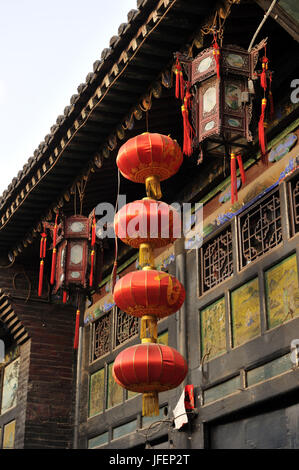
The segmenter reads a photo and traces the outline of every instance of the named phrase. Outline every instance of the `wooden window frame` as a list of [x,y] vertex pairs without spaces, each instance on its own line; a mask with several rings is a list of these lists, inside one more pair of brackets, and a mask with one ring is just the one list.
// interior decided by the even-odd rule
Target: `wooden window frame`
[[[216,301],[223,296],[225,297],[226,317],[226,336],[227,354],[249,345],[249,343],[255,342],[257,338],[253,338],[238,346],[232,347],[232,331],[231,292],[248,282],[256,276],[258,279],[260,298],[260,321],[261,333],[259,337],[269,333],[273,330],[268,328],[265,292],[265,272],[270,268],[282,261],[293,253],[296,253],[298,277],[299,275],[299,262],[298,233],[291,237],[289,217],[289,204],[287,192],[287,186],[290,181],[297,177],[298,171],[288,176],[284,181],[267,192],[258,200],[254,201],[252,205],[248,205],[245,210],[249,210],[255,204],[259,204],[277,190],[279,191],[281,224],[282,228],[282,241],[277,245],[247,265],[239,269],[239,242],[240,236],[238,218],[242,216],[243,211],[241,211],[229,221],[224,224],[206,238],[204,242],[211,240],[225,230],[231,224],[232,234],[233,256],[233,275],[207,291],[201,294],[201,257],[200,248],[197,252],[197,271],[198,275],[197,284],[197,311],[199,312]],[[201,349],[200,312],[198,315],[198,335],[200,342],[199,353],[199,362],[203,368]],[[215,363],[222,359],[223,355],[213,358],[209,362]],[[295,319],[291,319],[278,326],[274,330],[278,328]]]

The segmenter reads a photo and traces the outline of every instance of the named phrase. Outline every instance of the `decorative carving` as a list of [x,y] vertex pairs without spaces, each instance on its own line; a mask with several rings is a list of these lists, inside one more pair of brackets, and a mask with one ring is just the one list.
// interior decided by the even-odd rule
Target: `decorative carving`
[[111,312],[107,313],[109,314],[104,315],[95,322],[93,326],[94,330],[93,331],[92,354],[92,361],[96,360],[111,350],[111,333],[110,335],[112,321],[111,320]]
[[241,236],[240,245],[241,256],[240,259],[240,267],[242,268],[279,244],[282,240],[281,218],[279,193],[276,191],[251,208],[243,215],[239,218]]
[[230,227],[219,235],[204,245],[202,249],[202,278],[201,282],[202,292],[203,293],[222,282],[224,280],[230,277],[233,273],[232,243],[232,238],[231,229]]
[[118,309],[116,316],[116,328],[115,343],[115,347],[123,343],[134,336],[138,334],[138,319],[134,316],[128,314]]

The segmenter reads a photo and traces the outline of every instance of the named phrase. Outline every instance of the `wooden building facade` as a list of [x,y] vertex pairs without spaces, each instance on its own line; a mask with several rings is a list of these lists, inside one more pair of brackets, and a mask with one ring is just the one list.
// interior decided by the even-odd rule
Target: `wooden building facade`
[[[281,0],[275,5],[259,31],[259,26],[272,3],[268,0],[228,0],[207,2],[199,0],[137,0],[137,9],[128,13],[128,23],[120,25],[118,32],[86,78],[47,136],[3,194],[0,203],[0,338],[5,342],[6,356],[0,367],[0,448],[57,448],[104,449],[181,448],[185,449],[222,448],[299,448],[298,349],[299,340],[299,167],[298,66],[299,12],[295,0]],[[187,157],[176,175],[162,183],[163,200],[169,203],[201,203],[203,207],[203,239],[201,245],[189,250],[181,240],[155,252],[156,267],[179,278],[186,288],[186,301],[178,313],[158,322],[158,342],[175,347],[186,359],[189,370],[184,383],[173,391],[160,393],[160,417],[142,417],[141,394],[126,391],[116,384],[112,376],[113,363],[118,353],[126,347],[139,343],[139,320],[118,310],[111,292],[111,275],[114,259],[114,239],[103,239],[100,277],[96,289],[86,293],[86,302],[81,307],[79,349],[73,350],[76,309],[75,303],[64,304],[60,294],[53,295],[49,281],[45,282],[42,296],[38,296],[39,246],[43,223],[53,223],[57,210],[69,217],[81,208],[86,217],[103,201],[115,205],[118,192],[130,202],[144,196],[144,187],[118,177],[116,158],[120,146],[128,139],[146,131],[169,135],[183,147],[183,124],[180,101],[175,96],[175,55],[178,51],[192,59],[212,44],[214,27],[223,33],[223,45],[232,44],[247,49],[256,32],[255,44],[267,37],[267,52],[273,76],[274,114],[267,120],[268,164],[262,163],[257,134],[262,93],[256,80],[251,125],[253,140],[242,151],[246,178],[243,184],[238,173],[238,200],[231,204],[229,156],[225,153],[220,157],[207,150],[200,159],[198,147]],[[173,413],[186,384],[194,385],[195,411],[189,414],[187,423],[180,429],[175,429]],[[118,254],[118,278],[138,268],[137,251],[121,243]],[[49,249],[45,258],[45,280],[50,278],[51,253]]]

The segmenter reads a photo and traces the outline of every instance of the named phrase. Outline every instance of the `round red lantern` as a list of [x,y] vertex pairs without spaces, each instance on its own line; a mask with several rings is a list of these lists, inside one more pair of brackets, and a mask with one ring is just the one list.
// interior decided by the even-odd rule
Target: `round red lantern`
[[115,235],[125,243],[135,248],[139,248],[142,243],[150,243],[153,248],[162,247],[171,243],[181,236],[181,226],[180,215],[176,209],[166,203],[148,198],[137,200],[122,207],[115,217],[114,222]]
[[128,140],[119,150],[116,162],[121,174],[126,178],[137,183],[146,183],[147,196],[152,196],[158,199],[161,198],[160,182],[174,175],[179,169],[183,161],[183,156],[180,147],[176,141],[167,136],[156,133],[150,133],[146,132]]
[[186,376],[188,368],[185,359],[175,349],[165,345],[149,343],[132,346],[122,351],[116,358],[113,367],[113,377],[118,384],[127,389],[134,392],[143,393],[143,415],[150,416],[159,414],[158,392],[166,391],[175,388],[183,381]]
[[162,318],[170,315],[178,311],[184,302],[185,298],[185,290],[182,284],[173,276],[165,272],[154,270],[144,270],[131,272],[120,278],[116,285],[113,293],[114,301],[119,308],[129,314],[138,317],[145,315],[150,315]]
[[114,300],[116,304],[120,309],[133,316],[141,317],[140,335],[141,339],[149,337],[154,342],[156,342],[157,334],[157,319],[171,315],[180,309],[185,299],[185,290],[183,286],[175,277],[163,272],[151,269],[136,271],[129,273],[124,276],[116,283],[113,294]]

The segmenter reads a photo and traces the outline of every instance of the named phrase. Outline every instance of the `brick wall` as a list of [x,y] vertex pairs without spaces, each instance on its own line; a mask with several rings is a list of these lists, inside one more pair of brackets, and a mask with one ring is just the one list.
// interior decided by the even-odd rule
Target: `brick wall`
[[74,307],[61,304],[52,304],[44,299],[39,301],[35,296],[28,300],[25,283],[24,289],[19,281],[19,290],[15,282],[12,289],[14,273],[14,269],[3,272],[0,268],[0,287],[8,293],[11,307],[27,332],[30,339],[21,346],[21,363],[19,380],[18,403],[16,422],[16,433],[15,448],[71,448],[73,436],[75,366],[76,354],[73,349],[73,343],[76,311]]

